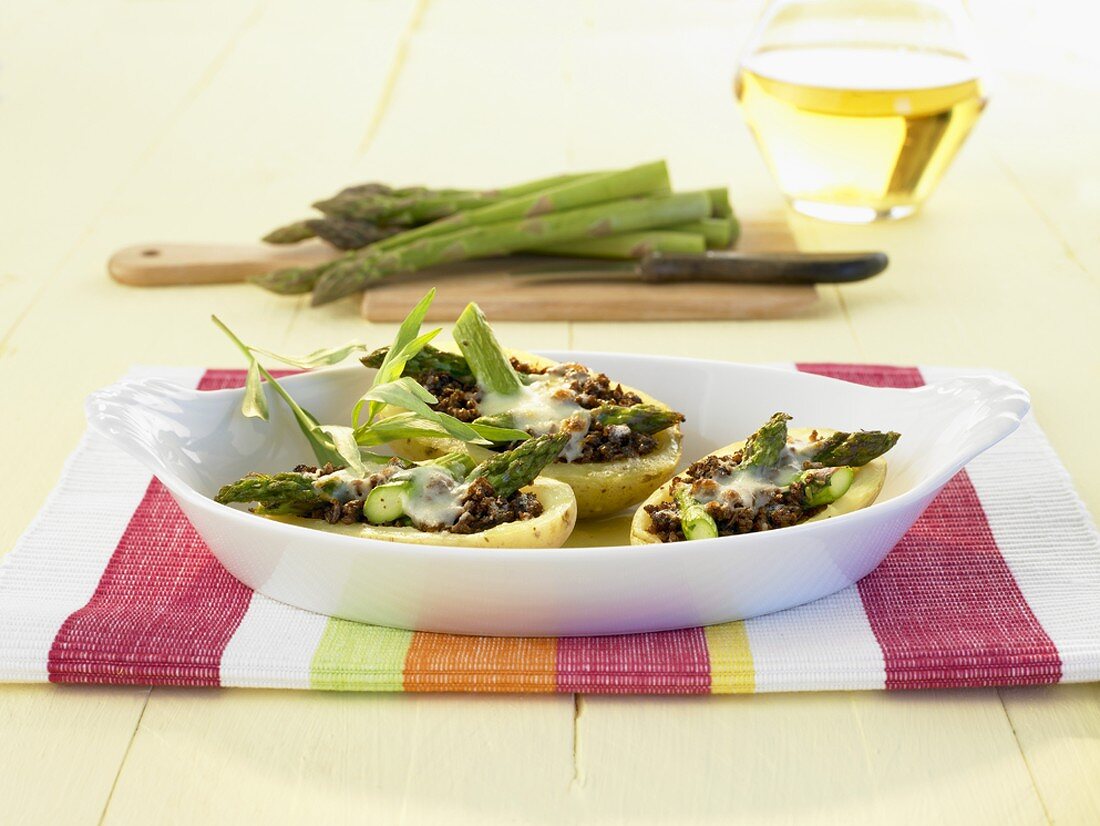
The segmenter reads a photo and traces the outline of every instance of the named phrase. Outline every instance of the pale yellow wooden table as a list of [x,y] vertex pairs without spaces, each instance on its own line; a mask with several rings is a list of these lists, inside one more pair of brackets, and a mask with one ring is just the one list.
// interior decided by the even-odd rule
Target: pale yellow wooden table
[[[358,179],[479,185],[665,157],[682,187],[728,183],[742,215],[776,215],[782,207],[731,101],[730,71],[757,2],[471,2],[424,0],[69,2],[7,3],[0,18],[0,383],[0,550],[9,548],[41,504],[83,428],[80,399],[135,364],[236,364],[206,319],[213,310],[252,338],[293,351],[355,336],[384,341],[393,331],[365,327],[349,304],[320,311],[243,286],[137,292],[106,281],[103,262],[114,248],[141,240],[247,240],[296,213],[310,199]],[[1083,686],[900,694],[851,693],[676,699],[589,697],[380,696],[271,691],[7,686],[0,689],[0,823],[589,822],[1100,823],[1100,686]],[[798,320],[697,326],[565,324],[515,325],[504,333],[533,347],[616,349],[765,361],[802,359],[984,366],[1009,370],[1031,389],[1038,416],[1094,513],[1100,510],[1100,442],[1093,437],[1100,398],[1100,109],[1100,65],[1088,21],[1073,19],[1074,2],[980,2],[973,8],[996,74],[992,106],[924,214],[896,225],[849,229],[792,219],[805,248],[885,248],[894,261],[887,275],[868,284],[825,290],[819,310]]]

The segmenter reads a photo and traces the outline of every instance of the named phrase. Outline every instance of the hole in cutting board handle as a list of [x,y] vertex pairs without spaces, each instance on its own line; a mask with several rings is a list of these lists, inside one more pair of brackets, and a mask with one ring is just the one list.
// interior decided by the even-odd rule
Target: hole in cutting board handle
[[160,250],[153,248],[149,248],[142,251],[141,255],[145,257],[154,257],[160,255]]

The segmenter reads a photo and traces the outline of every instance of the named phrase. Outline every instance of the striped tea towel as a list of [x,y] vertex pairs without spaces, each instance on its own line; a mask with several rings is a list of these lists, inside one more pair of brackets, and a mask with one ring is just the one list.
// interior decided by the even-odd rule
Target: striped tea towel
[[[86,435],[40,515],[0,565],[0,680],[409,691],[479,691],[689,693],[984,686],[1100,680],[1100,544],[1095,528],[1043,434],[1030,417],[1019,431],[957,475],[881,566],[856,586],[811,604],[749,621],[670,632],[595,638],[523,639],[465,637],[381,628],[320,616],[267,599],[234,580],[214,559],[162,486],[149,473],[95,435]],[[965,371],[834,364],[802,364],[787,367],[875,385],[910,387]],[[242,384],[244,372],[161,368],[139,370],[209,390]]]

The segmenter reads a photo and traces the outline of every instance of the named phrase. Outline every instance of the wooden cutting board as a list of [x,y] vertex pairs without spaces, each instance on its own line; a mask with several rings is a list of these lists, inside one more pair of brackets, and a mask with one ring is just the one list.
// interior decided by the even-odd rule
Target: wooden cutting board
[[[819,300],[814,286],[735,285],[707,282],[680,284],[651,284],[607,281],[550,283],[510,274],[519,263],[513,260],[498,262],[482,261],[424,271],[416,276],[376,286],[363,294],[361,313],[368,320],[382,322],[400,321],[432,285],[438,290],[427,317],[429,321],[450,321],[456,318],[469,301],[476,301],[490,319],[505,321],[625,321],[763,319],[793,316],[812,307]],[[795,251],[797,246],[786,222],[781,217],[768,221],[756,221],[746,225],[737,249],[741,251]],[[551,266],[554,259],[538,258],[539,265]],[[525,258],[522,263],[529,264],[537,259]]]
[[[814,286],[735,285],[709,282],[662,284],[607,280],[551,282],[511,274],[517,269],[537,263],[545,268],[557,260],[549,257],[525,256],[470,262],[434,268],[379,284],[362,294],[361,313],[367,320],[383,322],[400,321],[430,286],[438,291],[428,315],[429,321],[453,321],[469,301],[477,301],[491,319],[515,321],[615,321],[757,319],[784,317],[806,311],[819,300]],[[121,249],[109,260],[108,271],[114,280],[133,286],[206,285],[241,281],[249,276],[289,266],[312,266],[334,258],[339,253],[321,242],[311,241],[292,246],[252,245],[148,244]],[[746,221],[738,247],[739,251],[796,251],[793,235],[782,215],[768,219]]]

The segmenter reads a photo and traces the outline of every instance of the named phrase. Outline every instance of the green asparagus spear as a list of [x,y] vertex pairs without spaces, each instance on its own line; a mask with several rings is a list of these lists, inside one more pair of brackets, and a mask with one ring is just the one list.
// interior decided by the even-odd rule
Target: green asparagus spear
[[788,415],[780,412],[775,414],[758,430],[748,438],[743,449],[741,461],[739,467],[743,468],[754,467],[769,467],[774,466],[778,463],[781,452],[786,443],[787,435],[786,422],[792,418]]
[[[641,404],[633,406],[625,406],[606,404],[595,408],[590,411],[594,422],[603,426],[625,425],[635,432],[650,435],[659,432],[683,421],[684,415],[653,404]],[[506,412],[478,418],[474,424],[511,428],[515,426],[513,415]]]
[[681,522],[681,528],[687,540],[714,538],[718,536],[718,530],[715,522],[702,505],[693,498],[687,485],[678,485],[675,494],[675,500],[677,504]]
[[[415,475],[407,474],[403,476],[395,476],[391,481],[375,486],[369,493],[363,503],[363,516],[369,523],[380,524],[391,522],[406,514],[406,505],[408,500],[422,495],[424,479]],[[433,460],[420,463],[420,467],[437,467],[446,471],[456,482],[462,480],[473,466],[473,460],[465,453],[450,453]]]
[[336,218],[309,219],[304,222],[310,232],[340,250],[348,251],[362,248],[371,244],[399,233],[400,228],[379,226],[370,222]]
[[270,475],[254,473],[221,488],[214,500],[222,504],[258,502],[265,513],[290,515],[305,515],[319,507],[329,504],[332,500],[326,498],[313,486],[311,478],[301,473],[287,472]]
[[824,439],[813,454],[807,457],[812,461],[831,467],[845,466],[854,467],[863,466],[892,448],[900,437],[898,432],[860,431],[851,433],[837,432]]
[[682,232],[702,235],[705,240],[706,247],[710,249],[729,249],[736,240],[738,227],[735,219],[731,216],[727,218],[706,218],[700,221],[674,227],[670,229],[678,233]]
[[317,202],[313,205],[328,216],[352,219],[365,219],[388,225],[403,225],[413,227],[448,216],[459,210],[483,206],[556,186],[587,175],[587,173],[552,176],[497,190],[476,191],[455,189],[433,190],[422,187],[415,187],[398,190],[376,189],[371,185],[346,189],[332,198]]
[[309,225],[311,220],[302,220],[275,229],[263,237],[264,242],[281,245],[298,243],[315,236],[315,232]]
[[328,265],[322,265],[318,267],[295,267],[285,268],[253,276],[249,276],[247,280],[272,292],[283,295],[295,295],[308,293],[314,288],[320,275]]
[[477,304],[470,302],[454,324],[453,337],[479,385],[486,391],[506,396],[516,395],[521,391],[522,384],[515,370]]
[[804,471],[796,480],[802,484],[803,507],[808,509],[833,503],[847,492],[855,478],[855,471],[850,467],[837,467]]
[[456,193],[444,191],[402,196],[373,194],[362,197],[334,197],[316,202],[312,205],[328,217],[352,220],[364,220],[383,225],[393,225],[413,227],[451,215],[460,210],[473,208],[495,202],[496,198],[478,193]]
[[569,432],[561,432],[557,434],[540,436],[529,440],[512,450],[501,453],[486,460],[473,469],[467,477],[467,481],[482,477],[486,479],[499,497],[508,497],[533,481],[546,466],[555,460],[570,438]]
[[[468,481],[484,476],[498,496],[507,498],[524,486],[531,484],[545,466],[555,459],[569,438],[567,432],[553,436],[543,436],[528,441],[516,448],[493,457],[471,469],[472,461],[466,453],[453,453],[428,462],[421,463],[421,467],[432,465],[443,467],[457,479]],[[366,520],[375,524],[389,523],[405,515],[407,499],[418,495],[417,479],[410,477],[396,479],[373,488],[363,503],[363,513]]]
[[583,207],[593,204],[652,194],[666,194],[670,189],[667,168],[663,160],[619,171],[589,175],[544,189],[539,189],[477,208],[465,208],[448,217],[390,238],[378,244],[379,250],[403,247],[420,239],[449,234],[468,227],[488,225]]
[[[715,247],[718,245],[704,239],[707,234],[718,240],[720,229],[713,227],[705,228],[700,225],[685,225],[674,230],[652,230],[623,233],[602,238],[591,238],[532,248],[518,251],[546,255],[623,260],[642,257],[651,252],[702,253],[708,247]],[[315,268],[287,268],[256,276],[250,277],[250,281],[272,292],[288,295],[307,293],[312,289],[318,278],[328,267],[322,265]],[[352,246],[354,236],[351,230],[338,241],[330,236],[324,239],[337,246],[348,249],[361,248]],[[723,219],[707,219],[711,221],[719,221]]]
[[662,431],[683,421],[685,417],[680,413],[654,404],[640,404],[632,406],[608,405],[598,407],[592,411],[595,421],[603,426],[627,425],[635,432],[649,435]]
[[652,252],[703,253],[708,245],[702,230],[694,231],[678,227],[674,230],[651,230],[626,233],[600,238],[578,240],[545,246],[536,246],[522,251],[546,255],[592,258],[621,259],[640,258]]
[[468,452],[462,451],[455,451],[420,463],[421,466],[432,466],[439,467],[447,471],[457,479],[463,479],[476,467]]
[[[473,379],[473,374],[464,356],[440,350],[430,345],[426,345],[406,363],[404,374],[415,378],[429,371],[443,372],[459,379]],[[375,368],[380,367],[390,347],[381,347],[360,360],[366,367]]]
[[707,193],[711,203],[711,209],[710,216],[717,218],[733,218],[733,211],[730,203],[728,191],[725,187],[708,189]]
[[[529,247],[536,240],[551,243],[598,237],[698,220],[709,212],[709,199],[702,192],[661,197],[622,200],[519,220],[474,227],[450,234],[427,238],[391,251],[378,251],[371,247],[323,266],[314,289],[312,304],[321,305],[366,288],[372,283],[397,273],[414,271],[435,264],[502,255]],[[262,285],[280,281],[278,272],[272,279],[258,279]]]

